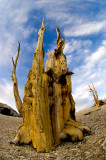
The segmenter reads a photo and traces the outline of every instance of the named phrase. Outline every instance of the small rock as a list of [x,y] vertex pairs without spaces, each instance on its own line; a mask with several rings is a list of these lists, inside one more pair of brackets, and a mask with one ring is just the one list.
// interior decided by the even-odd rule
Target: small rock
[[105,139],[101,146],[102,146],[105,151],[106,149],[106,137]]
[[87,151],[84,153],[88,155],[91,153]]
[[20,159],[24,159],[25,160],[25,157],[23,156],[19,156]]

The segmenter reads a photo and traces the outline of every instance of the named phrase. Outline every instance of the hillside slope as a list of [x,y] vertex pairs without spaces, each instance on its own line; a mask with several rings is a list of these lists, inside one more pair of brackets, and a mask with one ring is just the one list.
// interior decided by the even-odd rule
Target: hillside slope
[[18,113],[12,108],[6,104],[0,103],[0,114],[11,116],[18,117],[20,117],[20,114]]
[[106,128],[106,105],[104,105],[99,109],[92,107],[84,110],[77,113],[76,114],[76,118],[79,123],[81,123],[85,124],[90,127],[92,131],[92,135],[89,135],[85,136],[84,140],[80,142],[73,142],[75,143],[69,142],[64,142],[60,145],[54,150],[49,153],[37,153],[35,149],[33,149],[31,145],[26,145],[20,146],[8,143],[14,138],[14,137],[19,124],[22,122],[22,118],[8,116],[2,115],[0,113],[0,160],[17,160],[21,159],[28,160],[105,160],[105,148],[106,148],[103,144],[104,140],[105,140]]

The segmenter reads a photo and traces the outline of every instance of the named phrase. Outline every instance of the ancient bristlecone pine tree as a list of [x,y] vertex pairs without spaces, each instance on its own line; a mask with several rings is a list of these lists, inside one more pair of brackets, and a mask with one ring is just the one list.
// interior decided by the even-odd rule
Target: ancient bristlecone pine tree
[[93,84],[93,81],[92,84],[93,90],[90,86],[89,84],[89,91],[92,92],[93,97],[94,99],[94,103],[95,101],[94,106],[96,106],[98,109],[100,107],[99,103],[99,99],[97,93],[97,92]]
[[57,48],[52,52],[54,53],[49,52],[48,61],[47,59],[45,66],[45,70],[43,65],[44,55],[43,40],[45,28],[44,25],[44,18],[42,24],[42,25],[38,33],[39,36],[37,45],[33,56],[33,60],[32,67],[29,71],[26,84],[25,86],[23,100],[23,104],[19,95],[17,80],[16,75],[16,69],[17,61],[19,56],[20,48],[20,42],[17,55],[15,63],[13,59],[13,70],[12,74],[13,86],[15,101],[17,109],[23,118],[23,122],[19,127],[18,131],[12,143],[19,144],[27,144],[32,143],[33,147],[36,148],[37,152],[48,152],[59,144],[60,144],[61,140],[66,138],[70,136],[72,140],[77,140],[75,139],[83,140],[83,132],[85,131],[89,132],[90,130],[88,127],[77,123],[75,120],[75,103],[71,94],[72,90],[71,79],[72,72],[68,71],[66,58],[63,51],[65,44],[64,40],[61,38],[59,28],[56,29],[57,33]]

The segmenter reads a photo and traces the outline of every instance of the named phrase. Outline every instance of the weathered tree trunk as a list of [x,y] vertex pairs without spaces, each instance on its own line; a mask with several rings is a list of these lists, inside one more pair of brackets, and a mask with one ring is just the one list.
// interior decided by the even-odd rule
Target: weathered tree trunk
[[[75,120],[75,103],[71,94],[72,90],[71,80],[71,76],[73,73],[68,71],[66,58],[63,52],[64,47],[65,43],[61,38],[59,29],[57,27],[57,49],[55,49],[53,53],[49,52],[49,56],[47,61],[45,65],[45,71],[44,69],[43,60],[44,58],[43,39],[45,29],[44,24],[44,20],[43,18],[42,26],[38,33],[39,35],[37,46],[34,53],[33,60],[32,68],[30,69],[24,91],[23,104],[21,101],[18,90],[18,86],[15,73],[18,58],[19,54],[19,49],[16,59],[15,64],[13,61],[13,71],[12,75],[14,95],[16,103],[17,108],[19,112],[23,118],[23,122],[20,126],[13,143],[18,143],[22,144],[23,143],[27,144],[32,143],[34,148],[36,148],[37,152],[48,152],[57,145],[61,143],[61,139],[67,138],[68,134],[73,140],[78,139],[83,140],[83,131],[91,131],[88,127],[78,124]],[[20,43],[19,46],[20,49]]]

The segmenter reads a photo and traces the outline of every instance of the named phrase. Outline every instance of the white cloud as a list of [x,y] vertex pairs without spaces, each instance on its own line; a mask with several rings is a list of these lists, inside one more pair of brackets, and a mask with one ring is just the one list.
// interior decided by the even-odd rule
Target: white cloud
[[89,92],[84,92],[87,91],[88,91],[88,86],[86,84],[82,84],[78,86],[77,87],[74,92],[74,97],[77,98],[79,97],[81,99],[87,98],[89,96]]
[[85,50],[86,54],[88,52],[88,48],[91,46],[92,42],[91,40],[82,40],[76,39],[72,39],[68,42],[65,42],[64,54],[66,54],[66,55],[71,53],[74,52],[79,52],[77,53],[84,52]]
[[11,64],[11,59],[14,54],[16,54],[15,49],[13,43],[14,45],[14,37],[10,35],[12,34],[6,34],[5,37],[7,40],[6,40],[4,44],[4,42],[1,38],[0,41],[0,66],[9,65],[7,64],[11,65],[12,63]]
[[67,40],[70,42],[67,42],[66,40],[64,51],[65,56],[66,54],[68,68],[70,68],[70,66],[71,66],[75,67],[80,61],[84,60],[86,56],[89,52],[90,48],[92,44],[92,41],[90,40],[84,40],[76,39]]
[[77,108],[76,106],[76,112],[77,112],[86,108],[87,108],[91,107],[94,103],[93,99],[90,97],[88,101],[88,98],[80,99],[82,98],[74,99],[76,100],[76,104]]
[[95,34],[101,31],[104,32],[102,31],[106,31],[106,20],[105,20],[98,22],[98,21],[86,23],[85,24],[81,24],[74,26],[73,27],[68,29],[67,27],[64,31],[64,35],[68,37],[71,36],[77,37],[78,36],[82,36],[86,35]]
[[[13,92],[13,87],[12,82],[8,81],[7,79],[3,79],[1,83],[0,81],[0,102],[3,103],[7,104],[16,110],[17,110],[15,104],[15,102]],[[22,97],[22,91],[23,93],[22,89],[19,88],[19,92]]]
[[[24,56],[26,53],[24,49],[32,53],[32,49],[30,48],[35,48],[34,44],[37,43],[29,44],[31,43],[25,40],[29,38],[27,37],[36,30],[35,26],[31,24],[31,27],[25,25],[26,22],[31,23],[30,15],[35,18],[35,22],[40,19],[42,19],[42,15],[46,20],[46,26],[53,27],[57,27],[58,25],[61,29],[65,28],[64,32],[65,38],[71,36],[77,37],[77,39],[73,39],[70,41],[66,41],[66,45],[64,51],[67,57],[68,65],[73,65],[74,70],[75,74],[72,79],[73,85],[74,94],[77,107],[85,107],[91,104],[91,98],[89,98],[89,93],[87,89],[89,83],[93,80],[95,86],[98,90],[103,89],[100,96],[104,96],[104,92],[103,87],[105,88],[105,83],[104,83],[106,72],[104,69],[106,66],[105,52],[106,48],[106,40],[103,41],[101,46],[98,46],[98,49],[93,53],[90,47],[92,45],[92,41],[88,40],[78,40],[78,36],[84,36],[94,34],[105,31],[106,26],[105,13],[104,9],[99,12],[98,10],[98,15],[93,15],[91,18],[88,14],[88,10],[90,5],[89,6],[80,4],[79,2],[84,2],[81,0],[72,0],[66,2],[63,0],[59,1],[53,0],[43,0],[37,1],[29,0],[31,1],[25,0],[22,1],[20,0],[17,1],[11,0],[12,1],[4,0],[0,2],[0,65],[4,70],[4,65],[10,68],[11,60],[12,55],[15,58],[17,51],[17,41],[19,40],[23,41],[22,47],[23,51],[22,54],[21,61],[25,62]],[[13,94],[12,89],[12,83],[4,80],[2,83],[0,79],[0,91],[1,89],[0,97],[0,101],[7,103],[12,106],[15,107]],[[27,53],[27,60],[29,60],[29,56]],[[91,9],[90,13],[94,10]],[[93,2],[93,0],[87,0]],[[74,53],[71,56],[70,53]],[[101,1],[97,3],[102,3]],[[52,46],[54,50],[55,47]],[[23,66],[25,69],[27,67]],[[78,63],[81,62],[81,64]]]
[[12,82],[9,82],[5,79],[4,78],[2,84],[0,81],[0,102],[7,104],[14,108],[16,111],[15,103],[14,99],[13,92]]
[[97,61],[98,62],[103,56],[105,59],[106,53],[106,46],[102,46],[98,48],[98,50],[86,58],[85,62],[89,64],[87,65],[92,64],[94,65]]
[[[35,31],[36,31],[36,29],[32,27],[26,27],[23,25],[27,22],[28,18],[28,14],[31,9],[33,6],[31,8],[31,4],[27,1],[19,1],[15,2],[12,0],[10,1],[12,2],[8,2],[8,0],[4,0],[3,2],[0,2],[0,66],[7,66],[11,64],[11,58],[16,56],[17,50],[17,46],[18,46],[17,42],[21,40],[23,40],[25,46],[26,41],[26,37],[27,39],[29,35]],[[27,48],[27,43],[26,46]]]
[[103,40],[102,44],[105,46],[106,46],[106,40]]
[[72,55],[68,55],[67,58],[67,65],[71,65],[70,64],[72,60]]
[[98,49],[89,56],[87,54],[85,60],[83,61],[81,66],[75,68],[73,72],[75,73],[72,78],[73,93],[76,103],[77,112],[80,109],[82,109],[81,106],[89,107],[94,103],[93,98],[91,93],[89,93],[89,89],[88,84],[91,84],[92,80],[97,91],[98,95],[100,99],[106,97],[106,92],[105,94],[106,88],[106,55],[106,48],[104,41],[105,42],[103,39],[102,45],[98,47]]

